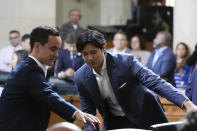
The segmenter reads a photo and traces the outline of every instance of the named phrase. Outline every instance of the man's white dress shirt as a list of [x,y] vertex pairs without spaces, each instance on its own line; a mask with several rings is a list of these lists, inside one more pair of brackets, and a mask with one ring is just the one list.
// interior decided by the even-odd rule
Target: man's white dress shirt
[[107,103],[110,109],[111,113],[115,116],[125,116],[125,115],[117,100],[112,88],[111,85],[107,71],[106,64],[106,59],[104,56],[104,61],[101,72],[100,73],[99,75],[93,68],[93,72],[95,76],[99,87],[100,93],[102,98],[107,100]]

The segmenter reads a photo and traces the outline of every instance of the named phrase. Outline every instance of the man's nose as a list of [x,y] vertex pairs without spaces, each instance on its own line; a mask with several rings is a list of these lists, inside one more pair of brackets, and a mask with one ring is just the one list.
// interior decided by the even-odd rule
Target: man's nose
[[88,60],[92,60],[93,58],[93,56],[92,55],[88,55]]
[[54,53],[55,57],[58,57],[59,56],[59,52],[57,51]]

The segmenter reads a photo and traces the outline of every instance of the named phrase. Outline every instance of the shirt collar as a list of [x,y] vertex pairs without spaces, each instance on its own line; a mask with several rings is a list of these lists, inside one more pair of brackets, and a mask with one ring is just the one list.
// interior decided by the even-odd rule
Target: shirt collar
[[[96,71],[93,69],[93,74],[101,76],[101,75],[104,75],[104,70],[106,69],[106,59],[104,55],[104,62],[102,66],[102,68],[100,74],[97,73]],[[100,75],[101,74],[101,75]]]
[[[119,53],[126,53],[126,48],[125,48]],[[118,53],[116,49],[114,47],[113,53]]]
[[158,49],[156,49],[156,53],[161,54],[162,54],[162,53],[166,48],[167,50],[167,46],[163,46],[165,47],[162,47]]
[[28,56],[31,58],[32,58],[43,71],[46,78],[47,72],[47,66],[42,65],[36,58],[31,55]]

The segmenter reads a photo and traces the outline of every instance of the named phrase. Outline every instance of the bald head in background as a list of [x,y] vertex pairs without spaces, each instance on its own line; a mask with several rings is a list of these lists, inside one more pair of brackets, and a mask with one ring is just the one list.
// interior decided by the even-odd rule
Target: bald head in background
[[50,127],[47,131],[82,131],[79,127],[71,123],[67,122],[62,122],[58,123]]

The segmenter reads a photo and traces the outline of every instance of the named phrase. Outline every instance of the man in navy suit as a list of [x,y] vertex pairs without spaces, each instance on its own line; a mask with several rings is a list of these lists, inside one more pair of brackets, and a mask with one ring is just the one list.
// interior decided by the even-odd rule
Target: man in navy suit
[[59,55],[57,61],[56,73],[58,77],[58,78],[65,79],[71,79],[72,81],[75,71],[79,68],[84,64],[84,62],[81,56],[81,53],[78,53],[76,47],[76,35],[75,37],[74,33],[69,33],[71,34],[68,34],[66,39],[67,45],[67,49],[64,49],[59,52]]
[[0,100],[0,130],[3,131],[43,131],[47,128],[50,114],[50,111],[53,111],[63,118],[71,122],[75,119],[82,120],[83,122],[87,122],[94,127],[94,122],[99,122],[97,118],[89,114],[84,113],[59,96],[57,93],[53,92],[50,86],[44,77],[46,77],[47,65],[52,66],[54,62],[58,55],[59,50],[61,45],[61,41],[58,31],[50,27],[46,26],[39,26],[33,30],[30,36],[31,53],[29,57],[23,62],[18,65],[12,72],[9,76],[6,83],[5,88],[2,93]]
[[[81,107],[83,111],[91,114],[96,115],[96,108],[99,111],[104,121],[104,126],[107,130],[125,128],[141,128],[148,129],[150,125],[159,123],[168,122],[161,104],[156,94],[154,94],[151,90],[156,92],[182,108],[185,107],[188,112],[192,110],[197,108],[185,95],[181,93],[175,88],[150,70],[141,65],[133,55],[119,54],[113,54],[105,53],[105,47],[106,41],[101,33],[93,30],[88,30],[80,36],[77,42],[77,50],[82,53],[82,57],[86,63],[75,73],[75,83],[78,89],[80,97],[80,101]],[[92,129],[87,124],[86,129],[89,131]]]
[[186,90],[186,94],[195,105],[197,105],[197,67],[196,65],[192,73],[191,77],[189,81],[188,88]]
[[147,67],[164,79],[170,83],[174,85],[175,85],[174,76],[174,72],[176,65],[176,58],[172,51],[171,50],[167,45],[171,43],[171,34],[170,36],[169,32],[163,31],[159,32],[158,32],[154,40],[153,41],[153,45],[155,49],[151,54],[151,55],[147,63]]

